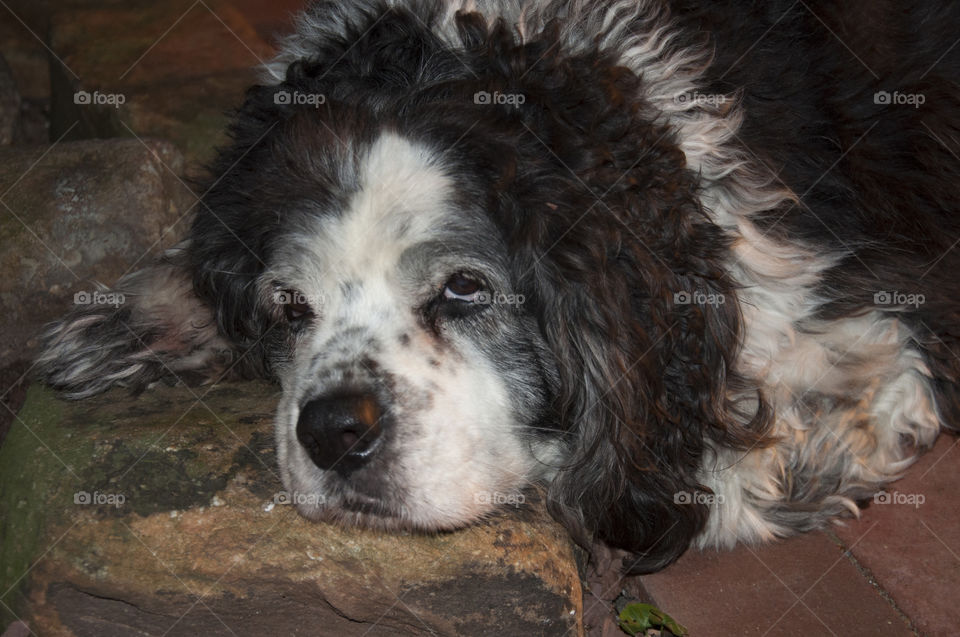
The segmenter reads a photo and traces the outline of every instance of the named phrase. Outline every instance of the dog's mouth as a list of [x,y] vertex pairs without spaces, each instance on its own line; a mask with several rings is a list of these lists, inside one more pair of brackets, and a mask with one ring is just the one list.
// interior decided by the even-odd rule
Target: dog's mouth
[[491,504],[446,508],[430,503],[428,498],[418,497],[398,488],[396,484],[378,481],[379,488],[373,493],[341,478],[325,484],[322,495],[318,492],[315,497],[300,497],[301,492],[293,492],[292,501],[300,515],[314,522],[327,523],[348,527],[397,532],[429,533],[450,531],[466,527],[485,517],[496,507]]
[[454,530],[468,525],[470,521],[445,522],[414,519],[411,515],[394,509],[380,500],[354,496],[339,501],[335,504],[305,510],[301,506],[297,509],[304,517],[316,522],[329,523],[350,528],[360,528],[392,532],[433,532]]
[[339,508],[345,512],[390,519],[399,519],[398,515],[380,499],[357,494],[346,498],[338,504]]
[[298,481],[294,479],[290,499],[301,516],[314,521],[378,528],[414,528],[403,505],[404,495],[397,492],[395,484],[391,489],[379,477],[354,475],[348,478],[332,473],[327,475],[323,489],[314,489],[307,492],[296,490]]

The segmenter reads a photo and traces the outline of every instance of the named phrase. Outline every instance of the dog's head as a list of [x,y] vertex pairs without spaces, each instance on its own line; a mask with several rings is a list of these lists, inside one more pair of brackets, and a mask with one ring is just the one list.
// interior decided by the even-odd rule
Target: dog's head
[[[260,309],[258,336],[268,329],[278,332],[265,352],[285,391],[276,422],[279,460],[284,480],[303,513],[311,517],[343,517],[367,523],[435,529],[464,525],[488,511],[493,500],[519,497],[516,489],[556,467],[559,442],[543,419],[550,409],[557,382],[555,363],[512,271],[504,238],[484,210],[482,180],[431,145],[383,126],[367,140],[354,139],[349,128],[335,125],[344,147],[316,122],[295,123],[307,126],[283,141],[280,150],[296,164],[305,158],[295,146],[322,137],[323,145],[308,152],[325,152],[329,173],[293,198],[272,201],[283,217],[264,247],[264,265],[251,284],[247,307]],[[309,181],[323,168],[314,164],[301,176]],[[200,263],[199,278],[210,276]]]
[[[220,153],[186,248],[171,269],[190,273],[192,287],[172,275],[146,277],[137,283],[156,299],[158,285],[190,297],[199,316],[174,318],[154,301],[145,312],[128,306],[119,317],[141,335],[140,348],[119,330],[105,338],[90,317],[67,320],[50,333],[44,364],[47,381],[82,395],[104,387],[104,377],[141,385],[170,370],[210,368],[208,350],[227,351],[245,367],[276,377],[284,389],[275,424],[281,474],[303,515],[393,528],[444,529],[470,524],[532,483],[546,484],[551,511],[585,540],[589,533],[636,553],[633,571],[655,570],[680,554],[707,517],[704,505],[678,501],[675,494],[699,489],[696,476],[706,440],[746,439],[730,401],[737,380],[731,369],[740,327],[732,290],[723,268],[726,249],[722,233],[702,212],[695,181],[674,132],[645,100],[644,80],[619,65],[616,52],[571,46],[562,25],[550,24],[522,39],[505,23],[490,24],[477,14],[459,14],[441,38],[438,12],[360,12],[323,32],[320,8],[311,18],[321,39],[287,66],[281,83],[251,88],[233,126],[233,144]],[[182,314],[186,307],[172,292],[166,305]],[[705,295],[732,302],[697,303]],[[112,369],[92,379],[98,364]]]

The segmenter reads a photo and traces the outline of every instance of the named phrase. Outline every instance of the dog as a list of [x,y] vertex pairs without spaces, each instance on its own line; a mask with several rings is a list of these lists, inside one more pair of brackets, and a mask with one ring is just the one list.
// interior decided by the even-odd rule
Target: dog
[[796,534],[850,515],[960,419],[960,247],[960,47],[953,47],[960,9],[948,3],[704,2],[651,0],[487,1],[354,0],[317,2],[305,11],[233,118],[230,141],[213,163],[188,236],[153,265],[122,279],[111,289],[125,298],[123,306],[80,306],[45,331],[38,375],[67,398],[83,399],[118,385],[141,390],[160,380],[215,381],[228,376],[272,378],[283,388],[274,428],[281,479],[309,518],[384,529],[449,530],[472,524],[528,489],[542,489],[549,510],[582,545],[596,540],[629,551],[623,567],[630,573],[652,572],[671,563],[689,547],[727,547]]

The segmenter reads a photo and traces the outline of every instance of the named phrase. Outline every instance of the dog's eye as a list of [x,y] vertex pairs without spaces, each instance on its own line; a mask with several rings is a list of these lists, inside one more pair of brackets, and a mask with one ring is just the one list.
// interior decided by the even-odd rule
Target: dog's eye
[[312,308],[303,294],[295,290],[283,290],[276,294],[277,301],[283,306],[284,315],[289,322],[296,322],[312,317],[314,313]]
[[313,315],[313,313],[309,305],[301,303],[295,303],[286,305],[284,309],[287,320],[293,322],[305,319]]
[[446,299],[467,302],[473,302],[477,300],[481,293],[482,287],[479,281],[461,273],[457,273],[450,277],[447,281],[443,290],[443,297]]

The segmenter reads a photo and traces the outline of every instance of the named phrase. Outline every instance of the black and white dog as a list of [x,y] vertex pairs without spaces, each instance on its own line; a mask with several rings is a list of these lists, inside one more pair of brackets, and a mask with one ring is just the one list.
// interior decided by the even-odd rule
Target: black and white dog
[[761,541],[822,526],[895,479],[943,429],[960,423],[960,45],[960,6],[935,2],[708,2],[649,0],[472,1],[340,0],[313,4],[235,116],[231,145],[220,152],[188,238],[161,262],[116,283],[128,302],[121,307],[83,306],[49,329],[39,362],[43,379],[71,399],[88,397],[117,384],[140,388],[166,377],[256,375],[277,380],[284,390],[275,420],[279,465],[287,490],[313,495],[298,506],[305,517],[386,528],[449,529],[471,524],[526,486],[544,485],[550,510],[585,544],[592,537],[633,552],[625,567],[639,573],[664,567],[688,548]]

